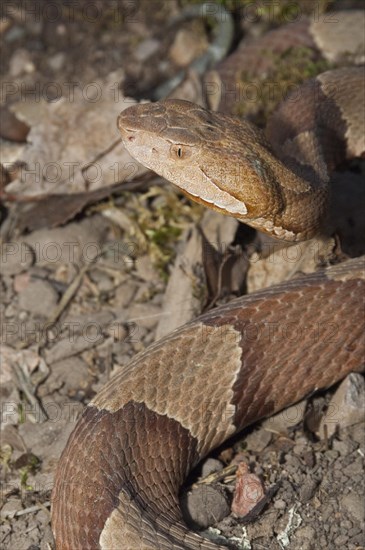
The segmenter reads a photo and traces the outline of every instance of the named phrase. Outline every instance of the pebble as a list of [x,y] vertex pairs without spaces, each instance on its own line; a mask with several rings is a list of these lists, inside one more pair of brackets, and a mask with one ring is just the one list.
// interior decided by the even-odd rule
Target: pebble
[[30,282],[31,278],[30,272],[26,272],[15,276],[14,279],[13,288],[16,293],[20,293],[21,292],[27,288]]
[[295,540],[299,549],[304,550],[311,550],[315,547],[312,544],[315,537],[315,529],[308,525],[298,529],[295,533]]
[[[0,136],[5,139],[13,142],[20,143],[24,143],[30,130],[29,126],[17,118],[11,110],[4,106],[0,106]],[[5,171],[3,176],[7,184],[8,181],[8,173]],[[5,246],[15,246],[16,243],[6,243]]]
[[287,507],[287,503],[282,499],[277,499],[274,503],[274,508],[278,510],[285,510]]
[[307,478],[304,482],[300,489],[299,496],[301,503],[305,503],[312,499],[316,491],[318,484],[316,480],[311,478]]
[[352,522],[348,520],[342,520],[340,523],[341,528],[342,528],[348,531],[349,530],[352,528]]
[[344,468],[343,469],[343,473],[348,477],[352,479],[354,479],[355,476],[360,474],[361,476],[363,473],[363,460],[360,456],[357,458],[351,463]]
[[114,341],[119,342],[124,342],[128,336],[128,332],[126,328],[123,323],[119,323],[114,321],[114,322],[109,325],[106,330],[106,334],[112,337]]
[[157,324],[161,315],[161,308],[150,303],[133,303],[129,309],[127,321],[130,323],[135,323],[138,327],[145,328],[149,330],[153,329]]
[[352,437],[353,441],[360,445],[360,446],[364,447],[364,451],[365,449],[365,432],[362,422],[361,424],[353,426],[351,430]]
[[248,464],[242,461],[238,466],[236,473],[236,480],[232,504],[231,505],[231,509],[234,514],[240,517],[244,517],[265,497],[265,490],[261,480],[257,475],[250,473]]
[[348,513],[350,517],[359,522],[363,522],[365,509],[363,497],[360,495],[353,493],[349,493],[351,494],[344,495],[341,500],[341,507]]
[[39,21],[37,18],[32,20],[30,17],[29,20],[27,18],[27,31],[31,33],[32,35],[37,36],[41,35],[42,32],[44,27],[43,20],[39,19]]
[[327,430],[327,437],[331,437],[335,432],[338,425],[342,428],[356,424],[365,420],[365,410],[364,406],[365,396],[365,382],[363,376],[356,373],[352,373],[345,378],[333,396],[328,406],[328,411],[332,411],[328,418],[325,414],[321,419],[318,431],[319,438],[323,439],[325,426]]
[[139,257],[136,261],[136,270],[137,276],[145,281],[150,282],[158,281],[159,277],[157,272],[152,262],[150,257],[148,255],[144,255]]
[[120,308],[124,308],[128,306],[132,300],[136,293],[138,287],[136,283],[132,281],[126,281],[116,288],[113,303],[113,305],[118,312]]
[[63,387],[66,394],[73,395],[83,391],[92,378],[88,364],[84,360],[79,357],[73,357],[67,359],[61,360],[52,364],[52,368],[49,376],[44,384],[39,387],[39,397],[46,396],[55,391],[59,390]]
[[97,284],[99,292],[109,292],[114,289],[114,283],[111,277],[102,271],[97,269],[95,269],[89,275],[91,280],[96,284]]
[[65,63],[66,59],[66,55],[62,52],[58,52],[58,53],[48,58],[47,63],[50,68],[55,72],[60,71],[63,67]]
[[198,34],[187,29],[180,29],[177,33],[170,49],[169,56],[172,61],[179,67],[186,67],[199,55],[203,52],[206,45],[206,42],[201,34],[199,37]]
[[338,546],[343,547],[343,546],[348,540],[348,536],[344,535],[340,535],[334,539],[334,542],[336,546]]
[[0,514],[2,518],[13,517],[15,513],[23,509],[23,507],[20,499],[14,499],[10,498],[2,507]]
[[353,537],[357,535],[362,532],[360,528],[356,527],[352,527],[352,528],[348,530],[348,533],[349,537]]
[[160,46],[160,42],[155,39],[149,38],[144,40],[138,44],[134,51],[134,55],[137,60],[141,62],[145,61],[155,53],[156,53]]
[[265,429],[260,429],[252,432],[246,436],[245,440],[246,448],[254,452],[260,452],[264,450],[269,444],[272,438],[272,433]]
[[19,308],[30,312],[36,315],[40,315],[46,317],[48,317],[54,309],[58,301],[58,294],[49,282],[42,280],[36,280],[34,281],[30,281],[28,285],[19,293]]
[[33,263],[35,258],[31,247],[24,243],[9,242],[4,244],[1,246],[0,257],[0,270],[3,275],[15,275],[27,270]]
[[47,364],[51,364],[55,362],[72,356],[77,355],[86,350],[93,348],[93,347],[102,343],[104,339],[103,335],[96,336],[95,334],[95,338],[87,338],[84,335],[78,336],[71,340],[68,337],[57,341],[57,343],[51,348],[45,351],[45,356]]
[[35,70],[35,66],[32,60],[30,53],[25,49],[19,48],[13,54],[10,59],[9,64],[9,72],[11,77],[17,77],[25,73],[33,73]]
[[6,17],[3,16],[0,20],[0,35],[2,35],[11,27],[12,23],[10,19]]
[[190,491],[182,497],[182,509],[187,518],[201,528],[206,528],[227,516],[230,512],[230,509],[226,495],[221,489],[215,486],[207,485],[198,485],[191,491]]
[[15,41],[20,40],[25,36],[25,32],[26,32],[24,27],[17,25],[13,25],[5,35],[5,41],[10,43]]
[[341,456],[345,456],[349,454],[349,446],[347,442],[346,441],[342,441],[335,439],[333,442],[333,449],[339,452]]
[[222,470],[223,466],[221,462],[218,460],[213,458],[209,458],[203,462],[201,473],[201,477],[204,478],[213,473],[218,472]]
[[269,418],[262,423],[262,426],[269,430],[278,432],[282,433],[286,433],[288,429],[298,424],[303,419],[306,408],[306,401],[304,400],[291,407],[288,408]]

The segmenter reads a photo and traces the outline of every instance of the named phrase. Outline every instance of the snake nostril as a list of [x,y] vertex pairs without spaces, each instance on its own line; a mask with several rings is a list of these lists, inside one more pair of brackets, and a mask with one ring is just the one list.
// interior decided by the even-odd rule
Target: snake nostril
[[136,140],[134,139],[136,139],[134,135],[129,135],[127,139],[128,139],[128,141],[132,142]]

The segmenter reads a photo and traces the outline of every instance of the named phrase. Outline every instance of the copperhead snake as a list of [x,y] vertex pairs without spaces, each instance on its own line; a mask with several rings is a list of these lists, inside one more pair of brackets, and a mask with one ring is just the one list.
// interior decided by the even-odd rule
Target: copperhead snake
[[[365,288],[363,259],[353,259],[305,277],[289,281],[236,300],[207,313],[157,342],[135,357],[122,373],[110,381],[86,408],[69,439],[58,466],[53,494],[52,521],[57,550],[101,549],[152,550],[215,549],[219,547],[189,530],[182,521],[178,498],[179,489],[189,471],[212,449],[243,428],[292,404],[318,389],[329,387],[349,373],[362,371],[364,357],[361,294]],[[328,201],[329,171],[339,160],[364,154],[363,103],[364,73],[362,68],[347,68],[325,73],[305,84],[298,100],[283,102],[269,123],[266,137],[253,125],[221,113],[214,113],[186,101],[174,100],[132,106],[121,113],[118,122],[124,144],[136,159],[179,186],[189,197],[279,238],[293,241],[307,239],[321,231]],[[295,346],[279,332],[274,338],[269,330],[273,323],[278,327],[295,326],[302,335],[302,346]],[[260,337],[255,343],[246,341],[247,328],[261,327]]]

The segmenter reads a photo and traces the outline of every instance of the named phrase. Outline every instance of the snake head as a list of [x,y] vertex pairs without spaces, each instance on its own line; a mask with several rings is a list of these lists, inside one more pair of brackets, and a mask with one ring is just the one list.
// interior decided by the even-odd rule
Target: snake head
[[246,122],[237,123],[236,119],[220,114],[213,113],[187,101],[179,100],[167,100],[159,102],[133,105],[122,112],[118,119],[118,125],[125,148],[139,162],[157,173],[180,188],[182,192],[193,200],[218,211],[244,220],[264,215],[268,208],[272,191],[268,189],[267,165],[252,148],[251,141],[261,144],[264,139],[259,131]]

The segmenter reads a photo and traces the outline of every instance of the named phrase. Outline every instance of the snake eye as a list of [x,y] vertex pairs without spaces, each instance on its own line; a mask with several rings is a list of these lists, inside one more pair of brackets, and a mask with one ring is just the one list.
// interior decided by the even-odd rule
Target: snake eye
[[183,146],[179,144],[175,144],[171,146],[171,156],[175,159],[185,159],[191,155],[191,153],[190,148]]

